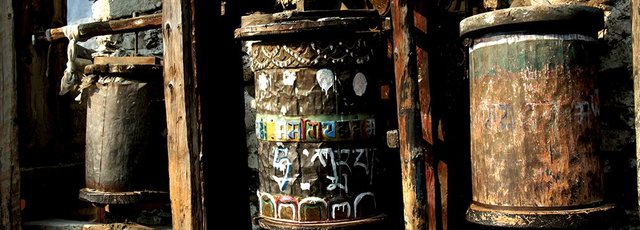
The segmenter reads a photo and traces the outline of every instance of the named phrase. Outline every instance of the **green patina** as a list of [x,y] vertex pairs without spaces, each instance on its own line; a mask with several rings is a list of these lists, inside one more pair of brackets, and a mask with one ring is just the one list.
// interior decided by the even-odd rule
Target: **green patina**
[[591,42],[578,40],[528,40],[509,44],[507,43],[488,46],[475,49],[470,54],[470,78],[485,77],[492,77],[503,71],[514,73],[526,71],[539,71],[561,67],[568,69],[592,67],[596,66],[597,58],[595,54],[595,42]]

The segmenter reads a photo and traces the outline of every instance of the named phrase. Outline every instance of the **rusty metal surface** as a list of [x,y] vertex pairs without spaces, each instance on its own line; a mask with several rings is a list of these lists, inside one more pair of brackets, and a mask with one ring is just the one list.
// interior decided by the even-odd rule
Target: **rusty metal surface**
[[593,7],[578,5],[542,5],[538,6],[517,7],[498,10],[472,16],[465,19],[460,22],[460,35],[467,36],[477,34],[487,33],[491,30],[495,31],[522,30],[531,31],[537,27],[546,31],[558,30],[564,32],[572,30],[578,31],[582,30],[594,33],[604,26],[602,10]]
[[[167,162],[166,145],[157,143],[165,143],[165,138],[162,134],[165,128],[164,107],[160,71],[153,66],[113,65],[109,67],[122,67],[126,73],[119,72],[114,73],[112,68],[99,69],[94,76],[99,80],[86,89],[87,99],[86,162],[86,173],[85,177],[87,189],[105,192],[166,191],[168,182],[166,166]],[[140,71],[144,73],[134,74],[130,71]],[[110,65],[93,65],[108,67]]]
[[[297,36],[301,31],[287,29],[287,25],[309,25],[304,17],[275,22],[260,20],[237,30],[246,32],[256,28],[269,28],[270,39],[257,42],[252,45],[252,68],[255,78],[256,110],[256,134],[258,139],[259,171],[260,186],[257,191],[261,226],[271,229],[338,229],[344,226],[364,224],[370,218],[381,214],[381,202],[376,189],[376,182],[383,165],[379,158],[374,102],[379,98],[376,71],[374,64],[375,49],[383,48],[379,40],[369,31],[364,31],[359,22],[380,20],[374,10],[374,17],[362,17],[355,21],[332,18],[317,21],[316,27],[328,34],[323,36],[305,37]],[[351,28],[349,34],[343,36],[333,33],[337,29],[323,22],[342,21],[344,28]],[[266,34],[261,32],[242,39],[256,39]],[[270,16],[260,15],[264,19]]]
[[[573,33],[556,34],[518,33],[501,34],[499,29],[492,28],[499,32],[474,39],[469,51],[472,186],[474,203],[467,216],[470,221],[483,224],[520,227],[557,227],[579,225],[589,217],[605,211],[600,207],[604,200],[603,170],[598,150],[599,136],[598,118],[600,105],[598,92],[595,84],[598,62],[596,53],[597,41],[595,37]],[[511,221],[499,221],[511,215],[503,210],[517,210],[521,213],[511,217]],[[592,207],[588,211],[580,212],[581,207]],[[483,205],[487,211],[479,211],[479,205]],[[553,214],[540,213],[541,208]]]

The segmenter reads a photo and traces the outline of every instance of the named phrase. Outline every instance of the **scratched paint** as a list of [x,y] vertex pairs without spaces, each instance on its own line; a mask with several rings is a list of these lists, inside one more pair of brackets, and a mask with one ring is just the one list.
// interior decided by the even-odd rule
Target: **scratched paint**
[[327,69],[321,69],[316,72],[316,79],[318,83],[318,84],[325,93],[326,94],[333,85],[335,76],[333,72],[331,70]]
[[353,85],[354,93],[358,96],[362,96],[366,91],[367,82],[366,78],[364,74],[360,72],[358,72],[353,79]]
[[283,74],[283,83],[284,85],[293,86],[297,77],[296,70],[285,70]]
[[591,53],[595,45],[594,40],[578,39],[574,36],[548,36],[541,40],[523,39],[513,39],[508,42],[497,42],[487,39],[492,45],[484,45],[480,41],[470,55],[470,65],[472,149],[474,200],[484,204],[507,206],[571,206],[597,203],[602,201],[602,173],[596,147],[597,137],[597,119],[599,115],[599,102],[595,87],[596,59]]
[[[341,144],[327,146],[323,143],[275,142],[259,142],[259,152],[264,149],[269,149],[273,152],[270,156],[260,155],[261,168],[267,169],[270,173],[266,175],[261,174],[260,178],[271,177],[270,180],[261,179],[261,186],[259,192],[265,206],[260,208],[270,214],[274,209],[280,219],[316,221],[318,217],[322,216],[323,220],[338,220],[365,217],[377,213],[377,203],[374,193],[374,186],[378,173],[377,168],[379,157],[375,148],[360,146],[347,147]],[[310,197],[321,197],[328,201],[332,197],[351,197],[351,201],[343,200],[337,200],[332,203],[304,211],[301,204],[295,209],[298,213],[296,217],[290,215],[291,210],[294,210],[290,204],[295,200],[299,202]],[[279,202],[275,208],[269,204],[272,199],[263,194],[271,194],[277,202],[279,196],[286,196],[288,201],[281,209]],[[317,210],[323,210],[322,215],[317,214]],[[299,213],[307,213],[304,217]],[[288,218],[282,218],[283,213]],[[348,208],[344,202],[348,202]]]
[[[469,51],[472,189],[473,201],[467,217],[471,222],[502,226],[531,227],[548,223],[540,220],[548,217],[566,215],[567,219],[578,206],[584,207],[585,214],[603,203],[604,199],[602,169],[598,153],[599,131],[598,123],[599,113],[599,97],[595,82],[598,64],[596,37],[587,35],[592,33],[543,34],[522,34],[518,32],[484,36],[474,39]],[[545,215],[537,210],[542,209],[553,214]],[[519,215],[511,215],[510,210],[518,210]]]
[[258,86],[260,90],[266,90],[268,88],[269,84],[269,79],[268,79],[266,74],[262,73],[258,76]]

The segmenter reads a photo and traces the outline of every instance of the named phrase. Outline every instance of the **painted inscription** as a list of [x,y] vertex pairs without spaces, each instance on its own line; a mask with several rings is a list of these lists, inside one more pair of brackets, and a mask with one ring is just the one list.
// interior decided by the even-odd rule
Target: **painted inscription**
[[[561,114],[572,113],[574,117],[572,121],[581,126],[590,127],[595,117],[598,117],[600,112],[598,102],[593,100],[591,101],[577,101],[570,104],[559,104],[555,102],[546,102],[542,103],[530,102],[525,103],[524,106],[527,115],[537,118],[543,118],[552,121],[555,125],[557,117],[562,117]],[[482,103],[479,110],[482,116],[483,127],[487,130],[494,132],[508,131],[514,129],[516,125],[516,121],[515,117],[514,108],[511,104],[499,103]],[[539,119],[530,119],[520,125],[527,127],[529,132],[535,132],[540,129],[538,122]]]
[[273,153],[273,165],[272,163],[274,169],[275,175],[272,175],[272,179],[277,182],[279,187],[280,191],[284,191],[288,187],[289,183],[292,183],[298,176],[298,174],[294,175],[291,175],[292,164],[289,158],[288,153],[289,149],[281,145],[279,145],[274,148]]
[[[345,219],[362,217],[374,213],[373,210],[377,209],[377,205],[375,196],[373,192],[364,192],[359,194],[354,198],[350,200],[345,199],[335,200],[335,198],[329,197],[322,198],[318,197],[313,197],[299,198],[287,195],[273,195],[258,191],[257,193],[260,198],[260,216],[267,217],[285,219],[295,221],[321,221]],[[276,214],[273,210],[277,210]]]
[[[374,170],[376,155],[376,148],[301,148],[289,149],[282,143],[277,143],[271,150],[273,173],[271,177],[277,184],[280,194],[272,194],[258,191],[258,195],[260,204],[259,209],[262,216],[295,221],[315,221],[338,220],[354,218],[375,214],[377,206],[374,193],[369,190],[373,184]],[[322,177],[307,176],[298,174],[293,175],[291,159],[294,159],[295,154],[299,160],[315,171],[310,175],[315,175],[319,171],[323,171]],[[306,197],[290,193],[288,187],[293,185],[295,180],[299,180],[300,191],[313,191],[313,195]],[[313,182],[316,180],[324,180],[321,182]]]
[[303,117],[298,117],[258,114],[256,117],[256,135],[259,140],[285,142],[301,142],[334,141],[362,140],[371,138],[375,136],[375,119],[370,115],[327,115]]
[[483,122],[484,128],[496,132],[503,131],[507,131],[513,129],[515,125],[515,121],[513,109],[513,105],[502,103],[497,103],[487,104],[483,103],[480,107],[484,120]]

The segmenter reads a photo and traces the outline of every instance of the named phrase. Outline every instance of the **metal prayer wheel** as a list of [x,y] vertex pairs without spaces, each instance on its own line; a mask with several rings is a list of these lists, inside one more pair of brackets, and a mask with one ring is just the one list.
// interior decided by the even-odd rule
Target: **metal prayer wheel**
[[85,91],[87,102],[86,149],[85,155],[86,167],[86,188],[80,189],[80,199],[98,204],[130,204],[142,202],[168,201],[168,176],[166,142],[164,135],[166,124],[163,95],[162,65],[152,63],[142,64],[131,64],[131,63],[148,61],[149,57],[111,57],[105,58],[97,57],[95,63],[85,67],[85,74],[91,77],[93,82]]
[[601,221],[614,206],[604,202],[603,169],[599,153],[599,101],[596,80],[598,70],[597,33],[603,26],[603,12],[597,8],[575,5],[556,5],[512,8],[476,15],[463,20],[460,24],[460,34],[470,40],[469,52],[472,188],[473,200],[467,212],[467,221],[486,225],[520,227],[580,227]]
[[378,35],[381,21],[376,11],[361,11],[322,11],[286,12],[274,14],[258,14],[242,17],[242,27],[236,30],[236,37],[253,42],[251,46],[251,68],[255,77],[256,133],[259,144],[259,187],[257,193],[259,201],[259,225],[268,229],[355,229],[380,223],[384,218],[376,187],[384,162],[379,161],[375,111],[375,103],[379,96],[377,85],[380,72],[374,61],[378,52],[385,49]]

